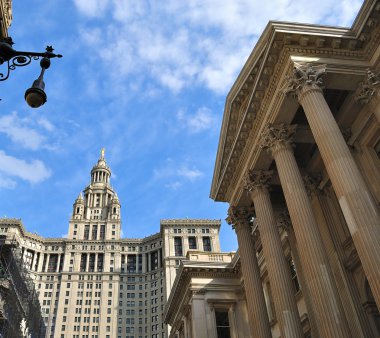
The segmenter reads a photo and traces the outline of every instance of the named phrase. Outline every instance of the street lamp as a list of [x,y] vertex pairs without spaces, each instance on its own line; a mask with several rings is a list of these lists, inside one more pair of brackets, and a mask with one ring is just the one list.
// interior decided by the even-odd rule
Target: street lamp
[[14,43],[10,37],[7,37],[0,39],[0,65],[7,63],[7,70],[6,74],[0,73],[0,81],[4,81],[9,78],[10,72],[18,67],[26,66],[31,63],[32,60],[38,60],[42,58],[40,62],[41,70],[39,77],[35,80],[30,88],[25,91],[25,99],[28,105],[33,108],[37,108],[43,105],[47,101],[47,96],[44,90],[45,86],[43,79],[44,71],[50,67],[50,59],[56,57],[61,59],[62,55],[53,53],[54,50],[51,45],[46,47],[46,51],[42,53],[19,51],[14,50],[12,46]]

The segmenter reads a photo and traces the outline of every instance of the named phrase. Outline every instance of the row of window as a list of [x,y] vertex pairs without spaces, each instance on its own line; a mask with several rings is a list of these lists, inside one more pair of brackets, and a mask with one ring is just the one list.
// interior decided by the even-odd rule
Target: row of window
[[[183,238],[181,237],[174,237],[174,242],[175,256],[183,256]],[[203,247],[203,251],[212,251],[211,244],[211,238],[208,236],[203,236],[202,239]],[[197,249],[197,238],[193,236],[187,237],[189,249]]]

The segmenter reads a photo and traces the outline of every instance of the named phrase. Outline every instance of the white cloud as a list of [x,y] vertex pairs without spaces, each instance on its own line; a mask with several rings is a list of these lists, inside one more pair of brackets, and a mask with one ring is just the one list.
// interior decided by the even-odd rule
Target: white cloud
[[182,185],[183,184],[178,181],[174,181],[174,182],[169,183],[164,186],[169,189],[175,190],[179,189]]
[[7,177],[4,177],[0,172],[0,189],[14,189],[16,186],[16,182],[13,180]]
[[183,124],[183,128],[184,127],[191,133],[197,133],[209,129],[211,129],[216,126],[216,117],[212,115],[211,110],[205,107],[200,107],[193,115],[187,114],[182,110],[177,112],[177,118],[179,122]]
[[[55,148],[53,146],[47,144],[47,137],[41,132],[51,132],[55,130],[55,128],[53,124],[45,118],[40,118],[36,120],[29,118],[22,118],[18,116],[17,112],[13,112],[8,115],[0,116],[0,132],[8,136],[11,140],[13,142],[22,146],[23,148],[31,150],[38,150],[42,148],[51,149]],[[36,130],[39,128],[41,130]]]
[[179,176],[183,177],[190,181],[193,181],[203,176],[203,173],[199,170],[195,168],[191,169],[187,167],[182,167],[177,170],[178,177]]
[[85,15],[92,17],[99,17],[103,15],[108,4],[108,0],[74,0],[74,2],[80,12]]
[[47,168],[43,162],[39,160],[33,160],[29,162],[12,156],[7,155],[4,151],[0,150],[0,171],[5,177],[5,182],[9,185],[14,184],[9,180],[12,180],[8,177],[15,177],[29,182],[33,184],[41,182],[45,180],[51,176],[51,170]]
[[199,179],[204,175],[200,170],[193,166],[191,168],[187,163],[177,164],[172,158],[168,158],[163,166],[160,167],[153,170],[153,176],[151,184],[157,181],[167,181],[164,186],[169,189],[176,190],[186,184],[190,182],[194,182]]
[[47,131],[49,131],[49,132],[54,130],[55,128],[53,124],[51,122],[44,118],[39,118],[41,119],[38,119],[37,123]]
[[92,52],[87,53],[99,59],[114,79],[133,75],[132,81],[143,77],[142,85],[154,81],[158,85],[177,93],[185,87],[195,85],[201,85],[219,94],[225,94],[230,87],[253,47],[256,39],[261,33],[269,20],[278,20],[348,26],[355,16],[362,2],[361,0],[345,0],[341,1],[323,0],[298,1],[284,0],[276,0],[264,2],[257,0],[197,0],[187,1],[169,0],[162,2],[123,0],[74,0],[79,11],[89,17],[100,16],[106,12],[107,28],[101,31],[93,25],[83,25],[80,29],[82,39]]
[[12,112],[11,114],[0,117],[0,132],[5,134],[14,142],[19,144],[27,149],[35,150],[39,149],[45,140],[45,137],[33,129],[28,126],[28,120],[26,119],[19,118],[16,112]]

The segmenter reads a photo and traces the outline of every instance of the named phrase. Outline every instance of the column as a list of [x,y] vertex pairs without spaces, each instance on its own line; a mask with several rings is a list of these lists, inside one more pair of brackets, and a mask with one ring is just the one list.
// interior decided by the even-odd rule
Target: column
[[285,230],[287,234],[288,238],[289,245],[291,250],[291,255],[296,268],[296,272],[301,291],[306,305],[307,313],[311,329],[311,338],[319,338],[319,335],[315,318],[313,306],[311,300],[309,289],[307,283],[306,283],[299,256],[298,251],[296,240],[287,209],[286,209],[278,215],[277,222],[278,226]]
[[158,268],[161,268],[162,266],[162,264],[161,259],[162,261],[161,253],[161,249],[158,249]]
[[364,80],[359,86],[356,95],[355,100],[363,104],[368,104],[370,109],[373,113],[377,119],[380,124],[380,73],[377,74],[368,69],[366,78]]
[[30,270],[32,271],[36,271],[35,266],[36,262],[37,252],[35,251],[33,251],[33,254],[31,266]]
[[262,285],[259,266],[257,261],[255,248],[251,233],[251,223],[249,222],[250,216],[249,210],[245,208],[229,207],[227,222],[232,225],[236,232],[238,241],[241,266],[244,283],[249,321],[250,324],[252,337],[257,338],[270,338],[272,337]]
[[268,189],[268,184],[272,175],[272,171],[258,171],[250,170],[245,178],[245,187],[249,192],[254,204],[257,223],[262,245],[270,283],[273,295],[273,300],[277,319],[279,323],[282,338],[303,338],[304,336],[297,306],[296,300],[294,296],[295,292],[287,261],[284,255],[278,227],[270,199],[270,195]]
[[324,66],[313,66],[309,65],[296,65],[293,75],[289,80],[289,84],[286,93],[296,92],[299,101],[303,108],[315,140],[336,194],[366,275],[378,307],[380,308],[380,212],[377,204],[370,193],[345,141],[330,109],[324,97],[320,86],[322,82],[321,77],[325,71]]
[[48,272],[49,263],[50,259],[50,254],[46,254],[46,262],[44,272]]
[[57,262],[56,271],[54,272],[59,272],[59,268],[61,260],[61,255],[59,254],[57,254],[58,258],[57,256]]
[[295,126],[277,125],[268,124],[262,135],[262,148],[268,148],[275,160],[281,184],[293,226],[299,250],[302,266],[305,273],[305,278],[309,287],[310,293],[315,311],[316,320],[322,337],[329,337],[334,338],[351,336],[349,332],[348,327],[336,288],[323,244],[308,196],[297,164],[292,149],[290,138],[295,131]]

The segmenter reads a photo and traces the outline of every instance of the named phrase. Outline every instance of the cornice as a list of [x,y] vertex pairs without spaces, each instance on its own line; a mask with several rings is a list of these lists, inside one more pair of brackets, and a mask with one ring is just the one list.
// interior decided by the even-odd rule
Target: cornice
[[[215,288],[208,285],[204,288],[204,284],[190,285],[192,278],[216,278],[221,277],[225,279],[240,279],[240,269],[238,269],[230,263],[204,262],[200,262],[182,261],[171,291],[170,295],[164,310],[164,322],[166,323],[173,324],[176,320],[178,316],[182,311],[182,305],[187,304],[193,293],[194,294],[203,293],[209,289],[215,290]],[[222,290],[219,286],[217,289]]]
[[[376,20],[380,13],[380,4],[373,0],[367,0],[362,8],[352,28],[347,28],[311,25],[282,22],[269,22],[234,84],[227,96],[212,184],[211,188],[210,197],[217,201],[227,201],[231,203],[233,193],[229,187],[236,187],[242,167],[247,164],[247,156],[251,152],[246,150],[248,143],[252,145],[252,138],[256,138],[264,122],[269,122],[268,105],[279,104],[273,101],[283,102],[284,94],[278,92],[278,81],[289,71],[290,61],[293,56],[330,59],[362,60],[362,73],[368,65],[372,54],[379,48],[380,38],[379,24]],[[338,72],[344,72],[350,71],[348,67]]]

